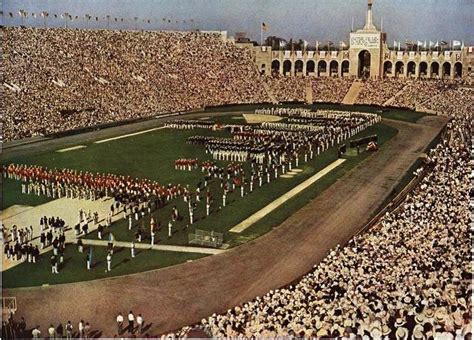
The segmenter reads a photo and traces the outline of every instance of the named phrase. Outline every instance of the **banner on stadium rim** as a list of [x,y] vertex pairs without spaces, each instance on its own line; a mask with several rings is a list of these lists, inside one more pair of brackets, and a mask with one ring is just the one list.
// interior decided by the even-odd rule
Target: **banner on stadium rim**
[[444,57],[446,58],[450,58],[451,52],[452,51],[444,51]]
[[308,51],[307,54],[308,54],[308,58],[313,58],[314,56],[314,51]]
[[434,59],[438,59],[439,55],[439,52],[438,51],[434,51],[432,55],[433,60]]
[[291,52],[292,51],[286,50],[284,53],[284,58],[288,58],[286,59],[290,58]]
[[326,54],[326,51],[320,51],[319,54],[320,58],[325,58]]
[[427,52],[426,51],[422,51],[421,54],[421,58],[422,60],[426,60],[427,56]]
[[414,51],[410,51],[409,54],[409,58],[410,60],[414,60],[415,58],[415,52]]
[[339,51],[332,51],[331,54],[332,59],[333,58],[337,58],[338,52]]
[[296,57],[300,59],[304,58],[303,57],[302,51],[296,51]]
[[403,51],[398,51],[397,54],[397,59],[401,60],[402,58],[403,60],[403,53],[404,55]]

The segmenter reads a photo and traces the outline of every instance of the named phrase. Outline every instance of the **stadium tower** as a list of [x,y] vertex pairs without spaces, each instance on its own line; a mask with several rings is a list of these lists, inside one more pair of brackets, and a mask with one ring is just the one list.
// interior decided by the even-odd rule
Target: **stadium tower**
[[379,77],[382,73],[383,55],[383,47],[385,40],[385,36],[374,24],[373,19],[372,0],[368,0],[368,6],[365,25],[362,29],[350,33],[350,74],[351,74],[360,78]]

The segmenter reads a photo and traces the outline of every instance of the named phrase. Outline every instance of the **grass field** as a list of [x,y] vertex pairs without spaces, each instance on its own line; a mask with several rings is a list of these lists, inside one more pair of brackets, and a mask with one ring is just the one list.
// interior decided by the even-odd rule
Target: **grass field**
[[[422,117],[430,114],[416,111],[393,108],[380,107],[364,105],[351,105],[329,104],[325,104],[319,103],[310,105],[298,103],[287,103],[278,106],[281,107],[305,107],[313,110],[322,109],[334,110],[351,111],[356,111],[376,113],[384,118],[405,121],[415,123]],[[267,107],[274,107],[273,103],[266,105],[242,105],[225,107],[225,111],[233,112],[242,111],[252,111],[258,108]],[[203,112],[220,112],[224,109],[220,107],[218,108],[208,108]]]
[[207,255],[199,254],[137,249],[135,258],[131,258],[130,249],[126,248],[115,248],[112,263],[111,273],[105,271],[107,267],[106,263],[107,247],[98,246],[93,248],[92,252],[93,256],[93,265],[90,271],[86,269],[86,256],[88,249],[85,245],[84,253],[79,253],[75,245],[71,244],[66,246],[64,257],[64,263],[59,266],[59,274],[52,274],[50,263],[51,251],[40,256],[40,262],[35,264],[26,262],[16,266],[4,272],[2,276],[2,283],[4,288],[8,288],[36,286],[57,284],[92,280],[146,271],[169,266],[180,263],[201,258]]
[[[257,222],[240,234],[229,233],[228,230],[252,214],[265,206],[337,159],[337,147],[335,146],[312,160],[299,166],[303,171],[292,178],[281,178],[264,185],[241,199],[239,190],[228,195],[228,205],[221,209],[221,189],[218,182],[211,183],[211,192],[215,200],[210,217],[205,217],[205,204],[203,199],[194,214],[195,224],[188,226],[187,204],[181,199],[173,201],[163,208],[153,213],[154,218],[163,226],[157,236],[159,244],[187,245],[188,233],[196,229],[213,230],[224,233],[225,243],[232,247],[244,243],[269,231],[287,218],[371,154],[364,151],[355,156],[347,156],[346,162],[315,183],[309,188]],[[174,160],[178,158],[197,158],[201,161],[211,158],[204,151],[203,147],[185,144],[186,138],[193,135],[208,135],[225,136],[229,133],[222,131],[214,132],[207,130],[172,130],[164,129],[100,144],[85,143],[85,148],[61,153],[53,152],[43,152],[27,156],[13,157],[4,160],[5,164],[16,163],[44,165],[53,168],[68,168],[98,172],[109,172],[153,179],[162,183],[187,184],[194,189],[197,183],[203,180],[203,174],[199,171],[178,171],[174,169]],[[41,264],[22,264],[3,273],[4,287],[40,285],[46,283],[52,284],[94,279],[143,271],[175,264],[198,258],[204,255],[167,252],[145,251],[135,259],[130,259],[129,249],[124,249],[114,257],[114,265],[118,265],[110,274],[105,274],[101,266],[105,268],[105,263],[100,263],[91,271],[85,270],[85,254],[80,254],[70,245],[66,255],[66,266],[54,278],[50,272],[49,258],[46,254]],[[7,207],[16,204],[34,205],[43,203],[46,199],[41,197],[21,195],[19,182],[4,179],[4,189],[3,206]],[[121,220],[113,224],[111,228],[116,241],[131,241],[139,225],[143,225],[145,232],[149,230],[150,216],[146,216],[129,232],[127,221]],[[353,138],[374,134],[378,134],[380,147],[397,134],[397,130],[383,124],[376,124]],[[174,204],[185,218],[174,225],[174,233],[171,239],[167,237],[167,225]],[[95,258],[104,261],[106,248],[98,247],[94,250]],[[225,117],[218,121],[241,123],[240,119]],[[397,119],[406,120],[409,114],[399,114]],[[98,238],[94,231],[87,238]]]

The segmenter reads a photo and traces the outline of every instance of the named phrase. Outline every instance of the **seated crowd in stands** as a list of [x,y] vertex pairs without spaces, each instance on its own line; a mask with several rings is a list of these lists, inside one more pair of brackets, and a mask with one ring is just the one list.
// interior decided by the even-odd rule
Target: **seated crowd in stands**
[[[222,40],[220,34],[193,32],[113,31],[103,30],[21,28],[3,27],[2,31],[4,38],[4,95],[5,111],[2,141],[9,141],[120,121],[124,121],[166,113],[179,112],[220,105],[231,104],[303,101],[308,99],[307,87],[312,89],[312,102],[341,103],[353,82],[346,78],[260,77],[249,51]],[[447,82],[430,80],[420,81],[385,79],[365,81],[356,103],[362,104],[395,106],[415,109],[425,101],[447,90]],[[467,78],[456,83],[469,85],[471,77]]]
[[[220,315],[215,314],[202,320],[198,327],[215,337],[255,336],[260,337],[290,336],[305,337],[341,337],[345,339],[360,337],[379,339],[470,339],[472,335],[472,269],[471,264],[469,196],[470,192],[469,165],[472,130],[472,100],[465,99],[466,103],[461,110],[455,96],[451,103],[442,105],[445,113],[453,116],[440,143],[429,152],[429,171],[414,191],[409,194],[399,208],[386,214],[371,230],[353,237],[346,246],[333,249],[327,257],[295,285],[271,291]],[[191,327],[185,327],[177,334],[185,337]]]
[[126,120],[163,113],[197,109],[208,106],[236,103],[270,102],[248,50],[239,48],[222,40],[219,34],[192,32],[113,31],[103,30],[18,28],[4,27],[2,31],[3,35],[5,101],[4,140],[8,141],[122,120]]
[[281,102],[306,102],[306,85],[308,84],[308,80],[300,77],[294,77],[276,76],[274,77],[268,77],[264,80],[268,85],[271,92],[274,95],[275,99]]

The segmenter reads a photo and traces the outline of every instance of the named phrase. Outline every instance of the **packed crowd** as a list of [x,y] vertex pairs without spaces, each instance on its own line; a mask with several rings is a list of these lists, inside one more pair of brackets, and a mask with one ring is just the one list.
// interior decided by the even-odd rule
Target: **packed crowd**
[[[352,84],[352,79],[323,77],[309,80],[303,77],[264,77],[259,76],[249,51],[223,41],[219,34],[194,32],[151,32],[66,29],[18,28],[4,27],[4,99],[5,107],[3,139],[7,141],[120,121],[125,121],[160,114],[198,109],[208,106],[249,103],[269,103],[274,97],[278,102],[303,101],[307,99],[306,87],[311,86],[313,102],[340,103]],[[382,105],[403,89],[390,105],[414,109],[427,98],[442,93],[447,81],[437,80],[403,80],[386,78],[382,80],[366,80],[356,103],[375,105]],[[463,84],[467,81],[457,80]]]
[[423,110],[424,109],[432,110],[442,115],[444,111],[455,109],[453,105],[453,100],[457,100],[458,103],[462,105],[464,96],[469,94],[470,87],[462,87],[463,82],[460,80],[406,80],[394,78],[386,78],[382,80],[366,80],[357,98],[356,103],[360,104],[386,106]]
[[175,112],[231,103],[245,103],[270,102],[249,52],[223,40],[219,34],[194,32],[167,32],[64,29],[23,28],[3,27],[4,78],[5,90],[4,140],[6,141],[123,120],[128,120],[168,112]]
[[443,81],[423,80],[418,80],[409,82],[399,94],[395,96],[393,102],[391,102],[391,106],[413,109],[416,109],[418,106],[431,97],[440,94],[443,90],[445,85]]
[[327,103],[341,103],[349,90],[352,84],[353,80],[344,78],[333,78],[328,77],[322,78],[315,79],[311,82],[312,86],[313,98],[313,102],[318,103],[318,102]]
[[[292,336],[342,337],[348,339],[359,337],[394,339],[469,339],[472,335],[472,274],[470,246],[470,214],[469,210],[470,182],[470,154],[472,130],[472,96],[463,98],[464,104],[459,106],[458,97],[449,95],[454,100],[440,104],[445,113],[455,118],[448,123],[447,131],[440,143],[428,153],[429,171],[416,188],[396,210],[387,213],[375,227],[352,238],[346,246],[334,248],[327,257],[295,285],[271,291],[264,295],[234,308],[221,315],[214,314],[202,320],[199,326],[212,336],[255,336],[259,337]],[[184,327],[178,335],[184,335],[192,328]]]
[[387,78],[382,81],[378,80],[372,80],[370,79],[366,80],[356,100],[356,104],[377,105],[383,105],[401,90],[405,87],[406,81],[395,78]]
[[472,115],[472,98],[474,98],[474,88],[470,87],[454,87],[450,86],[445,88],[441,93],[436,96],[430,98],[422,103],[420,108],[430,110],[440,115],[445,115],[449,113],[454,116],[468,118]]
[[279,77],[266,77],[265,80],[266,83],[270,89],[271,93],[276,97],[278,101],[283,102],[305,102],[306,98],[306,87],[308,83],[308,80],[300,77],[288,77],[283,76]]

